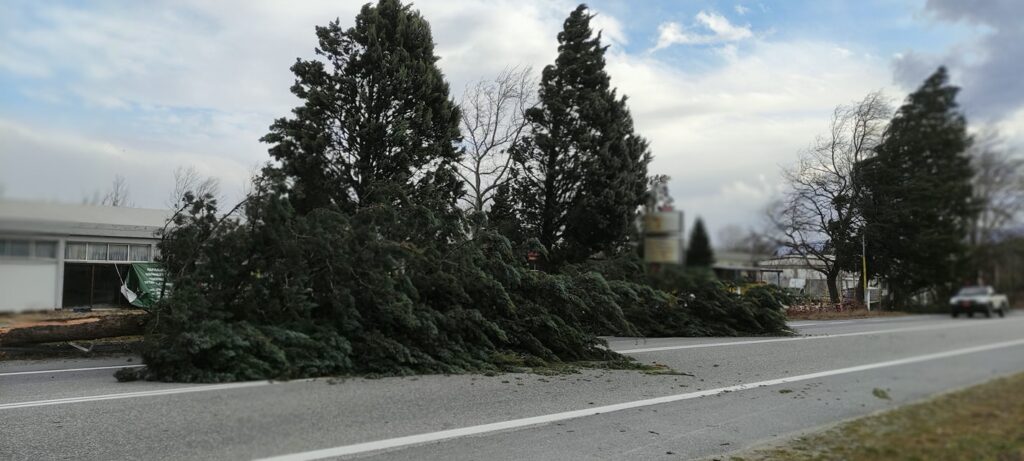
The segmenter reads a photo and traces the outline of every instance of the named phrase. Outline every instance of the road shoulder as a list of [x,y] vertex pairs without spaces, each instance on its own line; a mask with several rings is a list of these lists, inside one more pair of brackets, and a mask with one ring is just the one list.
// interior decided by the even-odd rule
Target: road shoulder
[[[1024,394],[1019,393],[1024,386],[1024,372],[930,398],[924,401],[845,422],[791,438],[783,442],[760,446],[712,459],[735,461],[757,461],[772,460],[795,461],[840,459],[854,461],[902,459],[957,460],[965,459],[1024,460]],[[887,398],[885,389],[876,389],[876,397]]]

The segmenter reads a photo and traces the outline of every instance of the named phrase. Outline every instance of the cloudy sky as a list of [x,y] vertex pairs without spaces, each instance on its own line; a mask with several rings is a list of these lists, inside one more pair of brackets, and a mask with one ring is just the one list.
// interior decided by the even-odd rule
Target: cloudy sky
[[[607,64],[615,86],[627,96],[640,133],[650,140],[655,157],[651,173],[669,174],[677,205],[690,216],[702,215],[713,231],[730,224],[756,225],[765,203],[779,189],[779,170],[825,129],[831,108],[880,89],[898,102],[941,63],[949,66],[954,82],[964,88],[961,99],[972,125],[997,127],[1009,145],[1024,149],[1024,2],[1016,0],[877,0],[833,1],[596,0],[588,3],[598,14],[595,23],[610,46]],[[125,176],[137,206],[161,207],[173,185],[173,169],[192,165],[202,173],[220,178],[228,201],[239,198],[248,175],[269,157],[258,140],[273,119],[284,115],[298,102],[287,90],[293,80],[287,68],[299,57],[310,57],[315,43],[313,27],[337,18],[348,26],[365,0],[105,2],[44,2],[12,0],[0,4],[0,189],[5,197],[78,202],[108,185],[116,174]],[[457,98],[469,81],[494,75],[506,66],[529,65],[538,70],[555,59],[557,31],[576,3],[558,0],[422,0],[414,4],[432,24],[439,60]]]

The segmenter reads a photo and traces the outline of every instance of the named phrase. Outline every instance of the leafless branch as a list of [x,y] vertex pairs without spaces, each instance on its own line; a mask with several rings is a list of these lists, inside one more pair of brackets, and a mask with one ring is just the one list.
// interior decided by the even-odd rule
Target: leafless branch
[[857,164],[873,155],[892,112],[891,106],[880,92],[872,92],[856,104],[839,106],[834,110],[827,133],[817,137],[810,147],[803,151],[795,165],[783,171],[783,177],[788,185],[788,190],[769,215],[781,238],[779,243],[788,249],[791,256],[802,258],[823,273],[834,279],[842,262],[838,260],[836,250],[838,244],[849,241],[863,223],[856,206],[862,193],[853,172]]
[[115,176],[110,188],[99,203],[105,206],[120,207],[133,207],[135,203],[130,200],[128,187],[126,178],[119,174]]
[[504,70],[492,79],[485,79],[467,86],[460,104],[462,115],[460,125],[463,133],[466,155],[460,163],[460,175],[467,185],[467,203],[474,211],[484,211],[499,187],[507,178],[512,161],[509,151],[521,138],[527,128],[525,112],[536,103],[536,80],[530,67],[512,67]]
[[1024,209],[1024,160],[1016,156],[1008,149],[998,133],[993,130],[988,130],[977,134],[969,152],[974,170],[974,176],[972,184],[974,195],[982,210],[971,224],[970,243],[976,247],[991,244],[998,239],[997,233],[1019,222]]
[[174,175],[175,185],[173,190],[168,197],[166,204],[169,208],[176,208],[186,192],[191,192],[197,197],[202,197],[209,196],[215,198],[219,195],[220,188],[219,179],[212,177],[203,178],[193,166],[183,167],[175,168]]

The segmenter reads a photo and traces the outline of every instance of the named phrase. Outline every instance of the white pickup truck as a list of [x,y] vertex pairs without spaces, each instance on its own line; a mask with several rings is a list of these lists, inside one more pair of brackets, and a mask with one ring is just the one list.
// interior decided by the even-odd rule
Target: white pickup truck
[[995,293],[995,290],[990,286],[968,286],[963,288],[954,296],[950,299],[949,303],[952,317],[957,317],[960,313],[965,313],[972,318],[975,312],[983,313],[987,317],[991,317],[994,311],[1001,317],[1004,317],[1009,308],[1009,304],[1007,296]]

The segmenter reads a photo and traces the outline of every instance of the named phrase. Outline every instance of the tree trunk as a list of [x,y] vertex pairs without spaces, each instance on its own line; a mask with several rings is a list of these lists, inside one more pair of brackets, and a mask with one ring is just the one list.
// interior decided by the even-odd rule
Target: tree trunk
[[0,346],[85,340],[122,336],[139,335],[143,333],[147,314],[141,313],[124,314],[45,321],[31,323],[0,328]]
[[832,271],[826,275],[826,281],[829,294],[830,302],[834,305],[841,303],[840,295],[838,287],[838,279],[839,271]]

